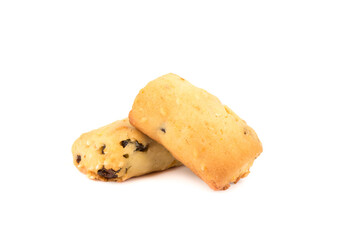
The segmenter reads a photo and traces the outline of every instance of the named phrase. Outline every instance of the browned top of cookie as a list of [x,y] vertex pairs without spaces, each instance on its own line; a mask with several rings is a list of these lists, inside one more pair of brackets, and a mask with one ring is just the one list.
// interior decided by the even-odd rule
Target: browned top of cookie
[[140,91],[135,100],[131,111],[129,115],[130,121],[133,125],[149,136],[162,144],[179,160],[199,176],[214,189],[223,189],[228,188],[230,182],[234,182],[247,174],[254,160],[262,151],[262,146],[254,130],[250,127],[229,108],[221,103],[218,98],[202,89],[196,87],[175,74],[167,74],[150,82]]

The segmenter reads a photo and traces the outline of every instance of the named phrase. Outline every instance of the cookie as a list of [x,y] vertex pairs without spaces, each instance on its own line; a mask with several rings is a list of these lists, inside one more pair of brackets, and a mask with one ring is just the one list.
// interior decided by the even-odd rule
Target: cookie
[[74,165],[91,179],[106,181],[115,181],[120,182],[133,177],[138,176],[157,171],[161,171],[173,167],[181,165],[165,148],[142,133],[129,124],[128,118],[123,120],[114,122],[108,125],[81,135],[74,143],[72,147],[73,161]]
[[129,115],[130,123],[148,136],[162,144],[178,160],[188,167],[214,190],[226,190],[232,182],[236,183],[240,178],[247,176],[254,161],[262,151],[262,145],[254,130],[250,127],[229,108],[221,103],[218,98],[203,90],[194,86],[182,78],[174,74],[167,74],[152,81],[140,91],[135,100],[131,111]]

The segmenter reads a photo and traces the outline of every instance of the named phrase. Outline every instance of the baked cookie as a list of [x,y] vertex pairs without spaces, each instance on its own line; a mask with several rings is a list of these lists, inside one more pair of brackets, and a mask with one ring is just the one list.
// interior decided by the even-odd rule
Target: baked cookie
[[174,74],[167,74],[152,81],[140,91],[135,100],[131,111],[129,115],[130,123],[144,133],[161,144],[172,153],[174,157],[188,167],[214,190],[224,190],[228,188],[231,182],[235,182],[249,174],[249,169],[262,151],[262,145],[254,130],[250,127],[229,108],[221,103],[218,98],[201,89],[194,86],[182,78]]
[[115,181],[120,182],[133,177],[143,175],[151,172],[164,170],[172,167],[181,165],[165,148],[142,133],[129,124],[128,118],[123,120],[114,122],[108,125],[81,135],[74,143],[72,147],[73,160],[74,164],[81,172],[85,174],[91,179],[95,179],[105,181]]

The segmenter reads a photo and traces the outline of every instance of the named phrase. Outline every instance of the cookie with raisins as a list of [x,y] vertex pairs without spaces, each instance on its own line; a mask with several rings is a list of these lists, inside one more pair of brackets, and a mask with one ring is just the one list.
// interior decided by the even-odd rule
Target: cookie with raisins
[[181,165],[165,148],[142,133],[135,128],[129,123],[128,119],[114,122],[108,125],[81,135],[74,143],[72,147],[73,161],[74,165],[91,179],[106,181],[116,181],[120,182],[133,177],[138,176],[157,171],[162,171],[172,167]]

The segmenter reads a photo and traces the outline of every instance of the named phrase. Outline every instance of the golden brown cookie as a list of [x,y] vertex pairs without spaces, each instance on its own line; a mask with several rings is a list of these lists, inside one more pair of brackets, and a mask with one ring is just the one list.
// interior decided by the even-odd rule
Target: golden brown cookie
[[72,147],[73,160],[74,164],[77,168],[91,179],[95,179],[105,181],[116,181],[120,182],[133,177],[143,175],[151,172],[160,171],[176,166],[182,165],[162,146],[148,137],[130,125],[128,119],[124,119],[81,135],[74,143]]
[[140,91],[135,100],[129,116],[131,124],[150,137],[160,143],[171,152],[174,157],[188,167],[209,185],[213,190],[223,190],[228,188],[231,182],[235,183],[241,178],[247,176],[254,161],[262,151],[262,145],[254,130],[250,127],[229,108],[221,103],[218,98],[201,89],[194,86],[182,78],[174,74],[167,74],[152,81]]

